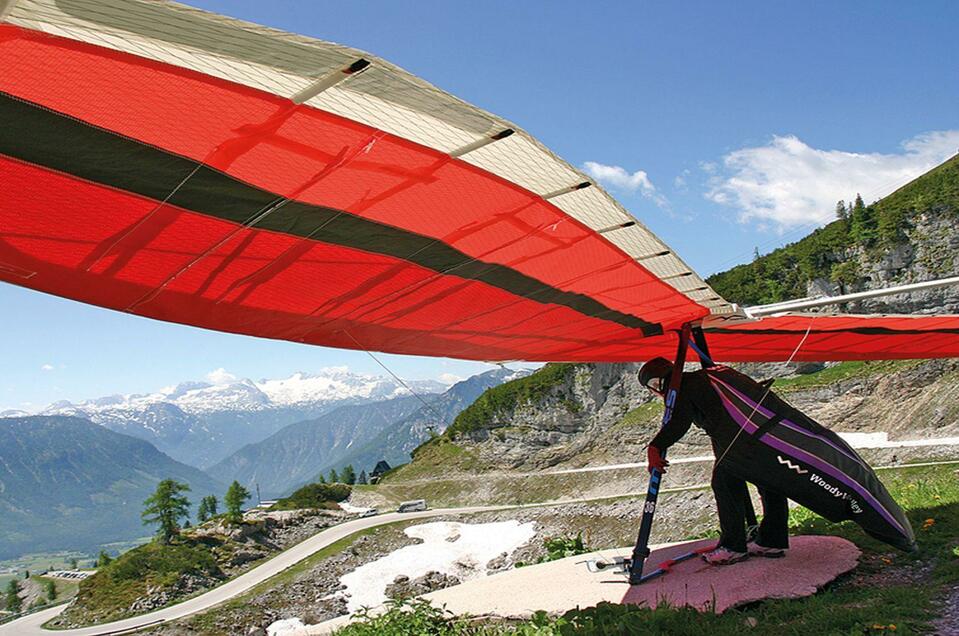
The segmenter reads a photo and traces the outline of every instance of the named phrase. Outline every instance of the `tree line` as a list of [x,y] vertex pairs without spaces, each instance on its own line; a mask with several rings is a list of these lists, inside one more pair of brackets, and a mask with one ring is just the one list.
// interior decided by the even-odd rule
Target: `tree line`
[[318,483],[327,483],[332,484],[337,483],[341,483],[349,485],[357,485],[355,484],[366,485],[368,482],[368,477],[365,470],[361,470],[359,476],[356,475],[354,467],[350,464],[343,468],[339,472],[334,468],[330,470],[327,476],[319,475],[317,478]]
[[[161,543],[168,544],[184,528],[189,527],[191,503],[186,495],[191,489],[187,484],[171,479],[166,479],[159,482],[154,493],[144,501],[144,508],[141,517],[145,525],[157,525],[157,538]],[[242,522],[242,506],[251,498],[251,493],[235,479],[230,485],[223,499],[225,510],[222,516],[227,522],[235,524]],[[317,481],[321,484],[329,484],[364,485],[368,483],[367,473],[363,469],[358,476],[351,463],[340,470],[331,469],[327,476],[319,475]],[[201,498],[197,508],[197,522],[202,523],[220,515],[219,510],[219,501],[216,496],[211,494]],[[105,553],[101,553],[101,557],[110,558]]]
[[[190,485],[171,479],[166,479],[159,482],[154,493],[144,501],[144,508],[141,517],[145,525],[154,525],[158,527],[157,538],[161,543],[168,544],[184,528],[189,526],[191,502],[184,493],[190,492]],[[242,506],[251,498],[251,493],[234,479],[224,496],[225,511],[222,516],[228,523],[239,524],[242,520]],[[207,495],[200,500],[197,512],[197,520],[202,523],[217,516],[219,501],[215,495]]]

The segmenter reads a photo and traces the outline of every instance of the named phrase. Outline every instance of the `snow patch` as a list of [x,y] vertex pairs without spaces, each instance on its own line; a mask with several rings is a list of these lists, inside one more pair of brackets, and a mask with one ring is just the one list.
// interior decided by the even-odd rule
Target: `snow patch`
[[534,522],[521,523],[515,520],[508,521],[479,524],[469,524],[454,522],[435,522],[408,527],[405,532],[410,538],[419,539],[422,543],[399,549],[384,557],[364,565],[340,578],[346,589],[342,593],[346,595],[348,611],[352,613],[363,607],[373,607],[386,602],[385,588],[400,574],[414,579],[432,571],[455,576],[463,582],[485,576],[487,563],[504,552],[511,553],[535,537]]
[[306,633],[305,624],[298,618],[288,618],[279,620],[272,623],[266,629],[268,636],[293,636]]
[[338,504],[341,509],[348,513],[357,514],[371,510],[373,508],[364,507],[360,507],[354,506],[345,501]]

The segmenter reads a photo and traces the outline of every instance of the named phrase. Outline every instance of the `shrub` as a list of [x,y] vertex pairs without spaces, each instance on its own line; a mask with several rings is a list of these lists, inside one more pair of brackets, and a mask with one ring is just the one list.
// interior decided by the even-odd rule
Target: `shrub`
[[330,508],[335,507],[335,503],[348,499],[352,490],[349,485],[340,483],[331,484],[317,483],[311,483],[298,489],[288,497],[278,500],[271,509],[280,510],[311,508]]

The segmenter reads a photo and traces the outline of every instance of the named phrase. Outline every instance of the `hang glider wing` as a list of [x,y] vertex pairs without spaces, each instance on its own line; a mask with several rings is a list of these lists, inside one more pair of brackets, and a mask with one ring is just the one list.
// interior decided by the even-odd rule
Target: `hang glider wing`
[[[0,0],[0,280],[128,313],[217,330],[336,347],[483,360],[638,360],[672,348],[672,331],[686,322],[737,316],[737,309],[720,297],[670,249],[594,183],[513,124],[455,98],[383,60],[351,48],[276,31],[171,3],[130,0]],[[858,318],[848,318],[842,335],[809,334],[836,359],[875,356],[958,355],[957,335],[941,335],[935,347],[926,323],[882,345],[854,333]],[[781,359],[792,336],[777,334],[779,317],[718,327],[718,359]],[[769,319],[771,332],[755,330]]]

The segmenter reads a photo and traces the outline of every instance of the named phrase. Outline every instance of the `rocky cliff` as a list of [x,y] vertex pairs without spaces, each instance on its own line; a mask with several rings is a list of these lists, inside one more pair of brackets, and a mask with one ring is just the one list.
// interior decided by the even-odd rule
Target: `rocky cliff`
[[[849,263],[855,279],[849,284],[821,277],[811,279],[807,285],[807,296],[827,296],[882,288],[955,276],[959,275],[959,219],[953,208],[939,207],[914,215],[901,240],[876,251],[860,245],[850,247],[837,254],[837,263]],[[959,284],[938,289],[922,290],[880,298],[868,299],[844,305],[838,309],[852,313],[959,313]]]
[[[495,393],[523,394],[523,385],[505,384],[490,391],[502,406],[491,412],[478,403],[463,413],[470,426],[454,426],[439,440],[417,450],[410,475],[499,470],[532,472],[547,468],[568,469],[645,461],[645,446],[659,427],[663,405],[638,384],[636,364],[562,364],[562,370],[535,399],[506,400]],[[885,432],[891,440],[950,437],[959,435],[959,360],[864,362],[736,365],[757,380],[775,378],[774,390],[787,401],[835,431],[855,433]],[[674,457],[711,454],[707,437],[694,426],[672,452]],[[928,448],[923,451],[905,449],[898,452],[900,458],[940,455],[941,451]],[[483,411],[482,419],[470,420],[474,411]],[[538,379],[536,373],[516,383]],[[893,457],[895,450],[884,454]],[[549,373],[548,367],[538,373]]]

